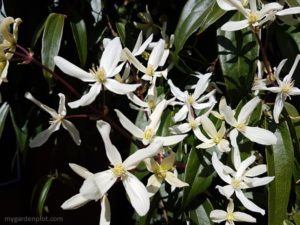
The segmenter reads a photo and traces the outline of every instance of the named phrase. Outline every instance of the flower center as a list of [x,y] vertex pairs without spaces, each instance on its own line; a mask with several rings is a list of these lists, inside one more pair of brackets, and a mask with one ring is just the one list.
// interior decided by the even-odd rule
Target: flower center
[[116,177],[120,177],[124,176],[127,171],[126,170],[122,164],[115,164],[117,165],[113,165],[115,166],[111,169],[113,173]]
[[285,95],[289,95],[290,90],[292,89],[294,85],[294,81],[290,82],[288,82],[283,84],[281,87],[281,92]]
[[58,115],[56,117],[52,118],[52,121],[51,119],[49,123],[52,124],[62,122],[64,118],[64,116]]
[[235,189],[240,189],[241,182],[239,182],[241,181],[237,179],[233,179],[231,183],[231,186]]
[[194,98],[192,97],[194,96],[188,95],[187,99],[187,103],[191,105],[194,103]]
[[150,99],[150,101],[149,99],[147,103],[149,107],[152,111],[156,106],[156,101],[154,99]]
[[240,123],[242,124],[239,124],[235,126],[238,131],[244,131],[246,126],[244,123]]
[[227,212],[226,219],[230,224],[234,221],[234,216],[232,212]]
[[144,132],[144,136],[143,136],[145,140],[150,141],[152,139],[153,135],[153,130],[151,128],[147,128]]
[[90,71],[100,83],[104,83],[106,80],[106,75],[105,70],[101,67],[102,68],[97,67],[97,69],[95,68],[90,69]]
[[213,142],[217,144],[219,144],[221,140],[221,138],[217,135],[213,138]]
[[251,12],[249,15],[248,20],[250,24],[254,24],[257,23],[258,17],[256,13]]
[[160,178],[165,179],[167,170],[166,170],[160,166],[154,171],[154,172],[156,176],[158,176]]
[[198,128],[196,127],[198,126],[197,122],[193,119],[189,121],[189,125],[191,128],[192,129]]
[[150,76],[153,76],[154,74],[154,69],[152,65],[150,64],[149,64],[146,70],[146,74]]

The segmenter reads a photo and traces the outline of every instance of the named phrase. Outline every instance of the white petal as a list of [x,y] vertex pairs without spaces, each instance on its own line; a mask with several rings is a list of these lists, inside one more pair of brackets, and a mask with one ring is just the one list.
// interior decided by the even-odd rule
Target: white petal
[[128,93],[127,95],[128,99],[129,99],[135,104],[141,107],[148,107],[148,104],[147,103],[143,101],[138,97],[134,94],[132,93]]
[[200,95],[204,93],[208,86],[209,82],[209,80],[212,74],[211,73],[207,73],[207,74],[200,76],[200,77],[196,85],[193,95],[192,95],[194,99],[198,99],[200,96]]
[[217,131],[214,125],[211,121],[207,116],[203,116],[202,118],[201,116],[201,120],[202,126],[205,131],[209,136],[209,137],[213,138],[217,136]]
[[235,31],[243,29],[249,26],[249,24],[248,20],[242,20],[240,21],[229,21],[222,26],[221,29],[221,30],[228,31]]
[[129,61],[130,62],[140,71],[144,73],[146,73],[146,67],[142,65],[136,57],[126,48],[122,50],[125,52],[125,53]]
[[120,121],[120,122],[125,129],[129,131],[132,135],[140,139],[144,138],[143,137],[143,134],[144,132],[130,121],[129,119],[122,114],[119,110],[115,109],[115,111]]
[[65,210],[72,209],[76,209],[84,205],[91,200],[85,198],[80,194],[78,194],[73,196],[72,197],[64,202],[61,206],[61,208]]
[[185,105],[183,105],[179,111],[174,115],[173,119],[175,123],[183,120],[187,117],[188,111],[188,107]]
[[101,204],[101,209],[100,220],[100,224],[98,225],[109,225],[111,221],[111,212],[109,200],[108,201],[107,195],[105,195],[102,197]]
[[140,44],[140,46],[135,52],[135,48],[132,52],[135,56],[141,55],[145,50],[151,42],[153,38],[153,34],[151,34],[141,46]]
[[71,102],[68,103],[68,105],[72,108],[78,108],[80,106],[85,106],[91,104],[96,98],[100,92],[101,90],[102,85],[99,83],[94,83],[91,87],[89,91],[85,94],[78,100]]
[[61,93],[57,94],[59,95],[60,99],[59,103],[58,114],[61,114],[59,115],[65,116],[67,112],[66,110],[65,103],[65,95]]
[[172,93],[173,93],[174,97],[175,97],[179,100],[183,101],[184,103],[186,96],[187,95],[183,92],[177,87],[173,84],[172,80],[169,79],[168,82],[169,85]]
[[130,170],[134,168],[143,160],[150,157],[155,155],[161,150],[162,146],[163,143],[160,141],[153,141],[148,147],[138,150],[128,157],[123,163],[127,170]]
[[267,170],[267,168],[265,164],[261,164],[263,165],[258,165],[253,167],[246,171],[245,176],[250,177],[254,177],[262,174],[266,172]]
[[235,212],[234,211],[233,216],[235,220],[236,221],[245,222],[252,223],[256,223],[256,218],[252,217],[252,216],[242,212]]
[[182,141],[187,135],[188,134],[185,134],[181,135],[175,135],[163,137],[156,136],[154,139],[154,141],[159,140],[157,141],[161,141],[163,142],[163,146],[168,146],[176,144]]
[[175,187],[180,187],[189,186],[189,184],[178,179],[174,174],[175,173],[172,173],[168,171],[166,174],[165,180],[171,185]]
[[300,95],[300,89],[296,87],[294,87],[289,90],[289,95]]
[[238,132],[236,129],[233,129],[229,134],[230,141],[233,148],[232,154],[231,155],[232,161],[236,170],[237,170],[241,162],[241,160],[239,148],[237,144],[237,140]]
[[148,64],[148,65],[152,65],[155,71],[158,66],[160,62],[164,52],[164,49],[165,41],[162,39],[161,38],[153,49],[149,57]]
[[176,125],[175,125],[169,128],[169,130],[170,130],[172,134],[181,134],[189,132],[191,130],[191,126],[187,123],[182,123],[184,124]]
[[263,145],[269,145],[276,144],[277,140],[276,136],[270,131],[262,128],[246,126],[244,130],[243,129],[242,134],[252,141]]
[[274,180],[275,177],[270,177],[269,175],[268,177],[258,178],[252,178],[251,181],[251,187],[254,187],[263,186],[269,183]]
[[90,200],[94,200],[96,201],[100,199],[102,195],[98,188],[94,178],[96,177],[93,175],[88,177],[84,180],[84,181],[80,189],[80,194],[85,198]]
[[112,79],[107,79],[104,85],[107,89],[114,93],[122,95],[127,94],[136,90],[140,85],[141,84],[127,84],[121,83],[116,80]]
[[94,174],[92,173],[85,168],[79,165],[73,163],[69,163],[70,168],[76,173],[82,177],[86,179],[88,177]]
[[237,172],[235,176],[236,177],[238,178],[242,176],[246,170],[256,159],[257,158],[253,155],[249,157],[248,158],[241,162],[237,170]]
[[196,148],[198,148],[205,149],[210,148],[216,145],[213,141],[209,141],[211,142],[204,142],[196,146]]
[[250,118],[250,115],[256,107],[257,105],[260,101],[261,100],[257,97],[256,97],[252,99],[243,106],[238,116],[238,123],[242,123],[246,124],[246,121],[247,123],[249,116]]
[[279,117],[282,111],[284,104],[285,99],[283,97],[281,94],[277,94],[275,101],[273,112],[273,117],[275,122],[278,123],[279,123]]
[[55,56],[54,59],[55,64],[66,74],[79,79],[85,82],[95,82],[95,78],[89,73],[83,70],[65,59],[59,56]]
[[212,160],[212,164],[214,168],[222,180],[229,184],[231,183],[231,177],[227,174],[225,174],[223,169],[224,167],[223,163],[220,161],[219,160],[216,153],[214,151],[213,153]]
[[161,120],[161,116],[167,105],[167,101],[164,99],[160,102],[159,102],[152,113],[149,117],[150,122],[148,126],[148,127],[152,129],[156,132],[159,126]]
[[124,187],[127,193],[131,203],[138,215],[143,216],[147,213],[150,207],[150,203],[147,190],[146,188],[141,181],[138,180],[135,176],[128,172],[127,176],[122,180],[123,182]]
[[222,139],[217,146],[218,150],[222,152],[229,152],[231,149],[229,145],[229,141],[225,139]]
[[231,125],[232,126],[234,126],[237,122],[237,121],[234,116],[234,112],[229,106],[225,105],[221,107],[220,106],[220,111],[221,115],[223,115],[227,123]]
[[[236,4],[238,4],[241,6],[239,7],[243,7],[241,3],[240,2],[235,0],[231,1],[227,0],[217,0],[217,2],[220,8],[226,11],[235,10],[237,10]],[[232,4],[232,2],[235,3],[235,4]]]
[[94,178],[97,186],[99,190],[101,197],[105,194],[106,194],[108,190],[112,187],[112,185],[116,182],[117,178],[116,175],[115,177],[113,173],[110,169],[108,170],[94,174]]
[[34,103],[42,109],[48,113],[54,118],[57,117],[58,114],[57,114],[56,110],[53,109],[45,105],[35,98],[33,97],[31,93],[27,92],[25,93],[25,97]]
[[104,69],[108,76],[110,76],[120,60],[122,49],[122,48],[119,37],[116,37],[108,43],[101,57],[100,62],[100,69],[101,67]]
[[210,212],[210,219],[215,223],[219,223],[227,220],[227,212],[226,212],[223,210],[214,210]]
[[72,122],[69,121],[65,119],[62,122],[62,126],[68,131],[72,138],[74,142],[78,145],[82,144],[81,143],[80,135],[79,132]]
[[122,159],[120,154],[116,147],[112,144],[110,137],[111,127],[108,123],[102,120],[98,120],[96,124],[97,128],[101,135],[105,146],[106,154],[109,160],[112,165],[120,164],[122,163]]
[[300,12],[300,7],[290,7],[292,8],[288,8],[280,11],[275,14],[278,16],[283,16],[288,15],[299,14]]
[[263,215],[265,214],[265,210],[264,210],[245,197],[244,193],[240,190],[236,190],[235,192],[238,199],[240,200],[244,207],[251,211],[261,213]]
[[149,197],[151,197],[160,189],[162,180],[157,177],[158,176],[152,175],[148,178],[148,180],[146,188],[149,194]]
[[228,200],[231,196],[232,196],[234,192],[234,188],[230,185],[228,185],[221,187],[222,186],[217,186],[215,187],[219,190],[220,194],[224,195]]
[[31,140],[29,145],[31,148],[38,147],[42,145],[47,141],[51,134],[58,130],[60,128],[60,124],[62,123],[52,123],[49,128],[39,133]]

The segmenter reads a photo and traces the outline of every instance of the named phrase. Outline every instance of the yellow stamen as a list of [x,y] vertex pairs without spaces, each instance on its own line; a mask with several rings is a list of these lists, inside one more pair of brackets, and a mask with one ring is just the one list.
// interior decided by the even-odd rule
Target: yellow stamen
[[232,212],[228,212],[226,216],[226,220],[231,224],[234,220],[234,216]]
[[147,100],[149,101],[147,102],[150,109],[153,110],[156,106],[156,101],[153,99],[149,99],[151,100]]
[[116,177],[121,177],[125,175],[126,171],[126,170],[122,164],[115,164],[117,165],[113,165],[115,166],[111,169],[113,173]]
[[288,82],[283,84],[281,87],[281,92],[285,95],[289,95],[290,90],[292,89],[294,85],[294,81],[290,82]]
[[158,168],[154,171],[155,175],[162,179],[165,179],[166,175],[166,174],[168,170],[164,169],[162,166],[158,166]]
[[240,189],[241,182],[239,181],[241,180],[234,179],[233,181],[232,179],[231,186],[235,189]]
[[153,132],[151,128],[149,128],[144,131],[144,135],[143,136],[145,140],[150,141],[153,137]]
[[249,15],[248,20],[250,24],[254,24],[257,23],[258,19],[258,17],[256,13],[251,12]]
[[213,142],[217,144],[219,144],[222,138],[217,135],[213,138]]
[[190,129],[194,129],[198,127],[198,125],[196,121],[195,120],[191,120],[190,122],[189,120],[189,126],[192,128]]
[[150,76],[153,76],[154,74],[154,69],[152,65],[150,64],[149,64],[146,70],[146,74]]
[[239,124],[235,126],[238,131],[244,131],[246,126],[246,125],[242,123],[240,124]]
[[194,103],[194,99],[190,94],[187,98],[187,103],[191,105]]
[[106,80],[106,75],[105,70],[101,67],[102,68],[97,67],[97,69],[95,68],[90,69],[90,71],[100,83],[104,83]]

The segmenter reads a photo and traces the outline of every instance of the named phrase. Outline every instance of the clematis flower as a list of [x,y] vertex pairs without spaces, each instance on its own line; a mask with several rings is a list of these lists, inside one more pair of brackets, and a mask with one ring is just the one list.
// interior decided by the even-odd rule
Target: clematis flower
[[252,89],[250,89],[256,92],[254,94],[257,96],[260,90],[264,90],[262,89],[266,88],[268,81],[265,77],[263,80],[263,66],[262,62],[258,60],[257,63],[257,73],[254,79],[253,86],[252,84]]
[[[249,166],[254,163],[256,158],[253,155],[241,162],[238,160],[234,160],[233,163],[236,171],[229,167],[225,165],[218,159],[217,154],[213,152],[212,160],[212,164],[217,173],[222,180],[228,184],[224,186],[217,185],[216,187],[222,195],[224,195],[228,199],[235,193],[236,197],[240,200],[244,207],[251,211],[260,213],[264,215],[266,211],[259,207],[251,201],[246,197],[242,190],[251,188],[265,185],[271,182],[275,178],[270,176],[264,177],[255,177],[262,174],[267,171],[266,165],[262,164],[263,165],[258,165],[248,169]],[[240,154],[234,153],[238,156]],[[240,162],[238,165],[236,162]],[[234,149],[235,151],[238,149]]]
[[243,5],[241,1],[237,0],[217,0],[219,7],[226,11],[234,10],[238,10],[246,19],[239,21],[230,21],[224,24],[220,29],[227,31],[234,31],[243,29],[250,26],[255,28],[256,27],[260,27],[269,21],[273,21],[275,19],[275,15],[279,10],[283,9],[283,6],[276,2],[265,4],[261,4],[261,9],[257,5],[257,0],[249,0],[250,8],[246,8],[246,4]]
[[225,225],[235,225],[235,222],[241,222],[256,223],[256,218],[253,217],[245,213],[237,211],[238,212],[234,212],[234,204],[232,199],[229,199],[229,202],[227,206],[227,210],[226,211],[217,209],[218,210],[215,210],[211,211],[210,215],[210,219],[215,223],[220,223],[226,221]]
[[152,175],[148,178],[147,187],[146,185],[150,197],[154,195],[159,189],[160,188],[163,181],[165,181],[171,185],[173,187],[180,187],[189,186],[189,184],[182,181],[177,178],[174,172],[170,172],[174,169],[175,157],[175,153],[172,153],[162,160],[160,164],[152,158],[145,159],[144,161],[147,168],[154,175]]
[[[208,86],[211,74],[208,74],[201,76],[197,83],[193,94],[190,94],[186,91],[182,92],[179,88],[175,86],[171,80],[167,80],[170,87],[170,89],[172,93],[179,101],[175,101],[173,105],[182,105],[181,109],[177,112],[173,118],[174,122],[178,122],[183,120],[187,117],[190,106],[191,107],[196,110],[199,110],[204,109],[210,107],[215,104],[215,100],[214,96],[215,90],[210,91],[210,92],[203,96],[201,96],[206,90]],[[207,102],[203,102],[208,99],[210,100]]]
[[277,139],[275,135],[271,132],[265,129],[258,127],[254,127],[248,126],[249,119],[251,114],[260,101],[259,97],[255,97],[244,105],[240,111],[237,119],[234,117],[235,113],[226,103],[220,108],[220,112],[223,116],[224,114],[225,121],[229,124],[235,128],[230,132],[237,132],[237,131],[241,133],[246,137],[253,142],[255,142],[264,145],[271,145],[276,143]]
[[140,140],[141,140],[144,145],[148,145],[152,142],[158,140],[163,142],[163,146],[167,146],[171,145],[176,144],[182,141],[187,135],[175,135],[163,137],[161,136],[156,136],[156,133],[159,127],[161,120],[161,115],[167,104],[167,101],[164,99],[158,104],[153,112],[150,116],[148,125],[146,126],[144,130],[138,127],[134,124],[124,115],[118,110],[116,108],[115,110],[122,126],[127,130],[135,137]]
[[123,95],[133,91],[141,84],[124,84],[117,81],[112,78],[122,70],[123,64],[117,65],[120,60],[122,49],[120,38],[116,37],[108,43],[101,57],[98,67],[90,69],[90,72],[86,72],[63,58],[55,55],[54,60],[55,64],[65,73],[69,75],[77,78],[85,82],[94,83],[90,85],[91,87],[87,94],[84,94],[79,100],[69,103],[70,108],[76,108],[80,106],[85,106],[91,104],[102,90],[107,89],[114,93]]
[[164,49],[165,41],[162,39],[160,39],[157,44],[152,50],[147,63],[147,67],[146,67],[140,63],[138,59],[126,48],[125,47],[124,51],[129,61],[140,71],[145,74],[142,77],[143,80],[149,81],[152,83],[153,78],[155,77],[159,77],[164,76],[166,79],[167,75],[167,70],[161,71],[157,71],[157,69],[162,58],[164,53]]
[[[138,150],[123,161],[119,152],[115,146],[111,142],[109,135],[111,128],[109,124],[101,120],[97,122],[97,127],[101,135],[104,142],[105,147],[107,156],[112,166],[111,168],[105,171],[94,174],[92,188],[96,182],[98,189],[94,188],[96,189],[100,195],[100,199],[108,191],[117,180],[121,180],[129,198],[131,204],[137,213],[141,216],[145,215],[149,211],[150,203],[148,193],[146,188],[143,183],[130,172],[130,170],[135,169],[140,162],[146,158],[151,157],[155,155],[161,150],[162,146],[162,141],[156,141],[152,143],[147,147],[143,149]],[[88,188],[86,190],[91,190],[91,194],[95,193],[94,189]]]
[[279,121],[279,117],[282,111],[284,104],[284,103],[287,98],[291,98],[292,95],[300,95],[300,89],[296,87],[294,87],[294,80],[292,80],[292,76],[294,73],[300,59],[300,55],[297,55],[297,56],[291,69],[289,73],[281,80],[279,79],[279,75],[281,71],[281,70],[285,64],[287,59],[281,61],[276,70],[275,71],[275,75],[278,86],[276,87],[268,87],[263,90],[267,90],[277,94],[273,111],[273,117],[276,123],[280,122]]
[[100,225],[108,225],[110,224],[111,216],[110,204],[106,194],[105,193],[102,197],[101,195],[96,184],[95,178],[95,174],[92,173],[85,168],[76,164],[70,163],[69,165],[73,171],[83,178],[85,179],[79,191],[79,193],[73,196],[64,202],[61,206],[62,209],[67,210],[76,209],[86,204],[87,203],[92,200],[97,201],[101,198],[101,204]]
[[68,131],[72,138],[74,142],[78,145],[80,145],[81,141],[80,137],[79,132],[76,128],[73,123],[66,119],[65,118],[67,113],[65,105],[65,97],[63,93],[58,94],[60,98],[59,104],[58,111],[56,111],[53,109],[45,105],[36,99],[28,92],[25,92],[25,97],[30,100],[38,106],[43,110],[51,115],[52,119],[50,120],[50,124],[49,128],[43,131],[38,134],[31,140],[29,145],[31,148],[36,147],[38,147],[42,145],[47,141],[51,134],[58,130],[62,124],[62,127]]
[[7,60],[6,55],[5,57],[4,51],[0,49],[0,85],[4,82],[8,82],[7,77],[8,70],[9,64],[9,60]]
[[204,143],[199,144],[201,145],[196,146],[196,148],[201,148],[205,149],[210,148],[214,146],[216,146],[219,151],[224,152],[228,152],[231,150],[229,145],[229,141],[224,138],[226,132],[225,123],[226,122],[222,122],[220,129],[217,131],[215,126],[207,116],[202,116],[200,119],[203,128],[206,133],[210,138],[210,139],[203,135],[198,138]]

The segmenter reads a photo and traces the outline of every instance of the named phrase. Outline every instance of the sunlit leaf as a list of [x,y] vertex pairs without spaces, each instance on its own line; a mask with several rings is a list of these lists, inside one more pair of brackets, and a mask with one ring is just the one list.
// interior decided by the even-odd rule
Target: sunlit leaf
[[79,57],[81,66],[83,67],[85,65],[87,57],[87,34],[86,27],[85,23],[83,19],[82,19],[77,22],[70,22],[74,39]]
[[210,212],[213,210],[213,207],[211,203],[207,198],[201,205],[194,210],[191,210],[190,213],[190,218],[195,224],[200,225],[213,225],[209,217]]
[[5,123],[10,107],[8,103],[6,103],[6,102],[2,104],[0,108],[0,138],[1,138]]
[[55,178],[51,176],[50,175],[44,184],[40,191],[40,193],[37,206],[37,215],[42,217],[44,208],[48,195],[49,192],[54,179],[56,179]]

